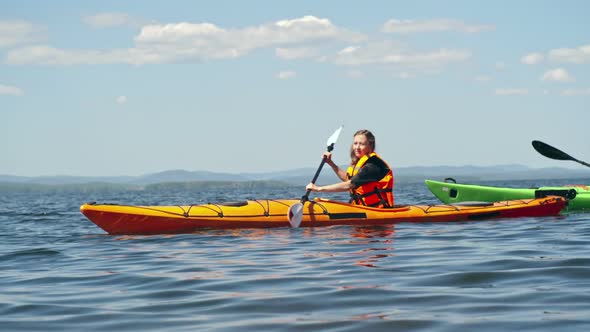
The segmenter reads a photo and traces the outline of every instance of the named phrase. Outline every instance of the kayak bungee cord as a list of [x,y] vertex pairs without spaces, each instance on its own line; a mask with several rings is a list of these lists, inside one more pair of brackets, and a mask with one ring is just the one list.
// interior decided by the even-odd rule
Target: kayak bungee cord
[[[434,211],[429,211],[432,209],[439,209],[445,207],[453,209],[451,210],[460,211],[461,209],[461,203],[457,204],[450,204],[430,205],[425,209],[418,205],[416,207],[421,209],[427,214],[429,213],[440,212],[440,210]],[[529,205],[534,199],[524,199],[522,200],[515,200],[495,202],[496,206],[506,206],[517,205],[512,203],[516,203],[525,205]],[[486,202],[481,202],[480,205],[473,205],[473,210],[484,209],[490,206],[490,204]]]
[[[106,203],[98,204],[95,202],[89,202],[90,205],[107,205],[125,207],[130,207],[139,209],[158,212],[169,215],[178,216],[182,216],[186,218],[192,218],[207,217],[207,214],[192,214],[190,213],[193,208],[201,208],[209,210],[217,214],[218,217],[223,218],[225,217],[223,207],[224,206],[232,207],[234,203],[228,203],[231,205],[226,205],[223,203],[190,204],[186,211],[185,207],[180,205],[173,205],[182,211],[181,213],[147,206]],[[270,203],[273,202],[288,207],[289,205],[279,200],[267,199],[261,200],[251,200],[244,202],[239,202],[240,206],[246,205],[249,203],[256,203],[262,208],[263,212],[262,214],[234,215],[231,218],[245,218],[260,217],[262,216],[267,217],[281,215],[283,213],[271,214],[270,207]],[[267,202],[264,204],[260,201]],[[323,211],[327,211],[324,207]]]
[[[226,218],[224,211],[224,206],[228,207],[243,206],[250,204],[256,204],[260,206],[262,210],[262,214],[257,214],[231,215],[231,218],[250,218],[267,217],[282,216],[282,213],[272,214],[270,203],[275,203],[289,208],[288,204],[279,200],[267,199],[261,200],[250,200],[242,202],[226,203],[191,204],[185,211],[185,206],[177,205],[173,206],[181,210],[183,212],[176,212],[148,206],[132,205],[126,205],[106,203],[100,205],[108,205],[126,207],[130,207],[144,210],[153,211],[174,216],[181,216],[185,218],[197,218],[208,217],[208,215],[203,213],[195,214],[191,214],[191,210],[195,208],[202,208],[214,213],[220,218]],[[460,204],[440,204],[436,205],[413,205],[413,207],[421,210],[426,214],[438,213],[448,211],[460,211],[465,207]],[[311,215],[319,215],[334,216],[340,214],[336,212],[330,212],[322,201],[306,201],[311,205],[319,207],[322,211],[317,213]],[[534,200],[530,199],[495,202],[496,206],[510,206],[519,204],[524,205],[528,205]],[[470,206],[470,211],[485,210],[491,207],[489,203],[482,202],[478,204]],[[398,206],[399,209],[392,209],[391,211],[407,208],[409,206]],[[88,204],[97,205],[96,201]]]

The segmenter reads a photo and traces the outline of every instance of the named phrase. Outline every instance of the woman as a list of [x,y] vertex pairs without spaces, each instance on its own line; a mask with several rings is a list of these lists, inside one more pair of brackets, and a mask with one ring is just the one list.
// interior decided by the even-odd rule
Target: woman
[[350,191],[351,197],[351,203],[374,207],[392,207],[394,203],[393,190],[394,178],[392,169],[380,156],[375,153],[375,137],[369,130],[359,130],[354,135],[350,153],[351,157],[351,162],[346,172],[338,167],[331,159],[331,152],[325,152],[322,158],[326,158],[326,163],[331,166],[333,170],[342,182],[324,186],[318,186],[312,183],[307,185],[305,189],[317,192],[337,192]]

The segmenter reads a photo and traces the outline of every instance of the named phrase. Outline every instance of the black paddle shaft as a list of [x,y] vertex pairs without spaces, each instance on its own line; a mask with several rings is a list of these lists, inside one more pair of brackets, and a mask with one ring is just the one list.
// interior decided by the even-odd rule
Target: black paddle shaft
[[[311,182],[314,185],[326,161],[326,158],[324,157],[321,162],[319,167],[316,172]],[[312,190],[307,190],[305,195],[301,197],[301,203],[303,203],[309,199],[309,195],[311,191]],[[333,150],[334,144],[332,143],[327,147],[327,151],[330,152]]]

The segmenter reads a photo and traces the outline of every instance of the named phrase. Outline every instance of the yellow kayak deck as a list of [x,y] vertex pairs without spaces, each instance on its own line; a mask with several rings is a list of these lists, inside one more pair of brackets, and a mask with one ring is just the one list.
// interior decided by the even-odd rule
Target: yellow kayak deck
[[[293,199],[264,199],[238,202],[177,206],[142,206],[88,203],[80,207],[81,212],[91,221],[110,234],[147,234],[184,233],[209,228],[258,228],[289,227],[288,212],[290,206],[300,201]],[[562,197],[551,196],[538,199],[527,199],[466,205],[407,205],[390,208],[374,208],[323,199],[305,202],[301,227],[316,227],[346,224],[351,225],[379,225],[400,222],[445,222],[475,220],[495,218],[529,217],[557,215],[568,202]]]

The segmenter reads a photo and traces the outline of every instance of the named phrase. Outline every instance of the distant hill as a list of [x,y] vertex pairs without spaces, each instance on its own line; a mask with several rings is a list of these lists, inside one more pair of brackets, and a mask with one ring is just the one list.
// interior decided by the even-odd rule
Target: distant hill
[[80,176],[61,176],[63,175],[51,176],[27,177],[7,175],[0,175],[0,183],[42,184],[47,185],[87,184],[88,183],[106,183],[136,185],[147,185],[160,183],[177,182],[212,181],[247,181],[252,179],[238,174],[224,173],[219,173],[203,171],[169,170],[166,171],[137,176],[100,177]]
[[[245,181],[252,180],[240,174],[224,173],[220,173],[205,171],[168,170],[166,171],[139,176],[128,180],[124,183],[130,183],[142,185],[175,182],[213,181]],[[260,180],[266,180],[265,178]]]
[[427,178],[432,179],[443,179],[447,177],[451,177],[464,183],[472,181],[516,180],[547,179],[590,179],[590,169],[546,168],[531,168],[517,164],[507,164],[509,165],[487,166],[443,166],[421,167],[414,167],[400,168],[396,170],[396,174],[399,179],[404,182],[420,182]]
[[[132,188],[140,188],[150,185],[166,183],[191,182],[200,182],[204,181],[213,182],[246,182],[267,181],[283,183],[294,185],[306,185],[315,174],[316,168],[301,168],[286,171],[259,173],[223,173],[204,171],[170,170],[138,176],[96,177],[86,176],[52,176],[26,177],[7,175],[0,175],[0,184],[4,186],[17,184],[36,185],[69,185],[94,184],[107,188],[111,185],[121,185]],[[461,182],[469,182],[499,180],[559,179],[590,179],[590,170],[584,169],[548,168],[535,169],[521,165],[515,164],[513,165],[483,166],[434,166],[404,167],[394,168],[396,183],[414,183],[421,182],[427,179],[435,179],[439,180],[448,177],[454,178]],[[317,182],[322,184],[339,181],[330,168],[324,168]]]
[[63,176],[65,175],[47,176],[29,177],[6,175],[0,175],[0,183],[10,183],[33,184],[56,185],[81,184],[88,183],[130,183],[137,177],[129,176],[105,177],[77,176]]
[[[575,170],[563,168],[550,168],[534,169],[521,165],[515,164],[513,165],[483,166],[434,166],[406,167],[394,168],[394,174],[396,183],[417,183],[422,182],[426,179],[430,179],[441,180],[451,176],[462,183],[483,181],[506,180],[555,179],[590,179],[590,169],[586,170]],[[315,172],[315,169],[304,169],[291,173],[285,173],[282,177],[273,179],[299,185],[308,183]],[[332,183],[338,180],[332,171],[328,169],[321,173],[317,183]]]

